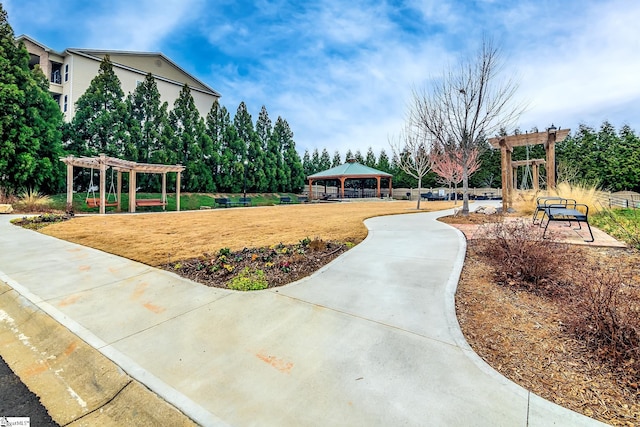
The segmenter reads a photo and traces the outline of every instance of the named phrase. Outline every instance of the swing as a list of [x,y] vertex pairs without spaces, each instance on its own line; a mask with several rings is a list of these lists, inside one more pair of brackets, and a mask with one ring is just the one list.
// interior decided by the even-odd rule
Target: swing
[[[91,208],[100,207],[100,197],[96,197],[95,191],[95,187],[93,181],[93,168],[91,168],[91,177],[89,185],[85,202],[86,202],[87,206]],[[105,199],[105,207],[113,207],[118,206],[117,196],[115,193],[114,179],[113,172],[114,172],[112,167],[111,172],[111,183],[108,194]],[[110,201],[110,196],[113,195],[113,199],[114,200]],[[91,192],[92,197],[88,197]]]
[[529,190],[530,188],[529,183],[533,183],[533,179],[530,164],[531,163],[530,158],[529,146],[527,143],[526,148],[526,159],[525,168],[522,175],[521,187],[519,188],[522,190]]

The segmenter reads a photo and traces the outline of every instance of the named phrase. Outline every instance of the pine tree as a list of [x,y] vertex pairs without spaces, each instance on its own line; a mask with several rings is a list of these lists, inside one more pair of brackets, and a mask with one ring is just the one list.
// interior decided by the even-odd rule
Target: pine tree
[[356,150],[356,151],[353,157],[358,163],[363,164],[365,163],[364,159],[360,151],[361,150]]
[[219,191],[229,193],[237,193],[243,190],[244,167],[243,162],[246,150],[244,143],[239,137],[235,127],[231,120],[230,115],[226,107],[222,106],[219,111],[219,118],[221,138],[219,152],[220,153],[218,183]]
[[337,149],[334,153],[333,160],[332,158],[331,168],[336,167],[342,164],[342,162],[339,151]]
[[246,155],[244,159],[247,159],[246,185],[248,191],[259,192],[265,191],[267,186],[267,179],[264,169],[264,155],[259,138],[254,128],[251,116],[247,110],[245,103],[241,102],[234,117],[234,124],[239,138],[243,141],[246,148]]
[[72,154],[94,156],[103,153],[110,156],[131,160],[137,159],[135,147],[131,145],[127,127],[127,107],[123,100],[124,96],[120,81],[113,70],[109,55],[106,55],[101,62],[98,75],[94,77],[85,93],[79,98],[76,104],[76,112],[71,124],[73,132],[73,138],[68,147]]
[[354,158],[354,156],[351,150],[349,148],[345,156],[345,161],[349,161],[349,160]]
[[185,191],[200,192],[209,192],[214,190],[213,176],[205,161],[206,157],[212,153],[212,142],[207,134],[204,122],[197,109],[189,87],[185,84],[174,104],[174,108],[169,115],[170,123],[175,135],[171,145],[172,149],[173,163],[180,163],[186,167],[183,173],[182,186]]
[[[155,79],[150,72],[145,78],[144,82],[137,86],[134,92],[127,97],[126,105],[128,114],[130,142],[135,148],[137,155],[136,161],[143,163],[166,164],[171,156],[168,152],[171,141],[171,132],[166,132],[170,128],[169,121],[168,106],[166,102],[162,103]],[[136,184],[146,191],[159,191],[161,187],[160,175],[154,174],[143,174],[138,179]]]
[[319,161],[319,171],[323,171],[329,169],[331,166],[331,161],[330,156],[326,148],[322,150]]
[[391,173],[392,171],[390,162],[385,150],[383,149],[382,149],[375,167],[377,169],[384,172]]
[[281,148],[272,137],[273,130],[271,121],[265,106],[262,107],[256,122],[256,132],[264,154],[264,171],[266,182],[266,191],[273,192],[278,192],[279,175],[282,175],[282,157]]
[[377,163],[375,155],[371,146],[368,149],[364,163],[367,167],[375,168]]
[[312,164],[310,155],[308,149],[305,149],[302,160],[303,169],[305,176],[308,176],[313,174],[313,164]]
[[293,139],[293,134],[286,120],[279,117],[277,118],[273,133],[283,151],[284,169],[284,174],[286,179],[285,186],[280,190],[286,192],[300,192],[304,186],[305,176],[302,163],[295,147],[295,143]]
[[48,81],[38,66],[33,72],[29,68],[29,56],[23,44],[16,46],[13,30],[8,22],[7,14],[0,2],[0,187],[11,194],[21,189],[33,188],[48,193],[58,192],[64,184],[64,165],[58,160],[63,154],[61,138],[62,120],[60,109],[48,92]]
[[320,164],[320,156],[319,152],[317,148],[315,148],[311,156],[311,166],[312,174],[322,171]]

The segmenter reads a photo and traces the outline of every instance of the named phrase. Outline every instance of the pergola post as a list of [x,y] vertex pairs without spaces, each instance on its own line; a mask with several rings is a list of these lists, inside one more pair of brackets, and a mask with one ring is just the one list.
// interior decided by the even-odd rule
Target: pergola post
[[122,182],[122,172],[118,169],[117,176],[117,211],[120,212],[121,210],[121,202]]
[[69,209],[73,204],[73,164],[68,162],[67,167],[67,178],[66,182],[67,188],[67,209]]
[[106,205],[105,207],[106,199],[106,154],[100,154],[99,164],[100,172],[99,184],[100,188],[99,187],[100,195],[100,199],[99,214],[106,214]]
[[176,210],[180,212],[180,202],[181,182],[181,172],[177,172],[176,183]]
[[532,164],[533,178],[532,176],[533,182],[533,190],[537,193],[539,190],[539,166],[537,162],[533,162]]
[[131,169],[129,173],[129,212],[133,213],[136,212],[136,186],[137,188],[136,179],[136,173],[135,169]]
[[166,194],[166,173],[162,173],[162,197],[161,199],[163,203],[163,210],[167,209],[166,208],[167,195]]
[[502,187],[503,207],[506,211],[511,205],[510,195],[509,190],[511,181],[510,176],[510,153],[508,149],[506,141],[502,138],[499,143],[501,151],[501,161]]
[[545,145],[546,155],[547,179],[547,189],[555,189],[556,185],[555,157],[556,128],[553,125],[547,130],[548,135],[548,139]]

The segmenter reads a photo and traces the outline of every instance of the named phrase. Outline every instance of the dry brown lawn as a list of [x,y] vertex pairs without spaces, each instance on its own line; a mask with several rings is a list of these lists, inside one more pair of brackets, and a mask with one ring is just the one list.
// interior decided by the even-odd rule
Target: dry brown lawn
[[[365,219],[376,216],[417,212],[415,200],[386,202],[323,203],[313,204],[208,210],[150,214],[96,215],[77,217],[71,220],[45,227],[42,233],[111,253],[154,266],[200,256],[205,253],[214,253],[223,248],[236,249],[270,246],[278,243],[293,244],[307,237],[335,241],[359,243],[367,236],[367,230],[363,223]],[[453,202],[422,202],[420,211],[429,211],[453,208]]]

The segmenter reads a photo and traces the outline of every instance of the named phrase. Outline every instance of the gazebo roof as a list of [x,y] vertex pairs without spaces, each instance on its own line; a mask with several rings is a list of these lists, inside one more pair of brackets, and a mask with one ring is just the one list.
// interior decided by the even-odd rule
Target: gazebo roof
[[388,173],[363,165],[354,161],[347,161],[346,163],[324,171],[308,176],[308,179],[316,180],[327,179],[337,179],[345,177],[356,178],[392,177],[392,175]]

